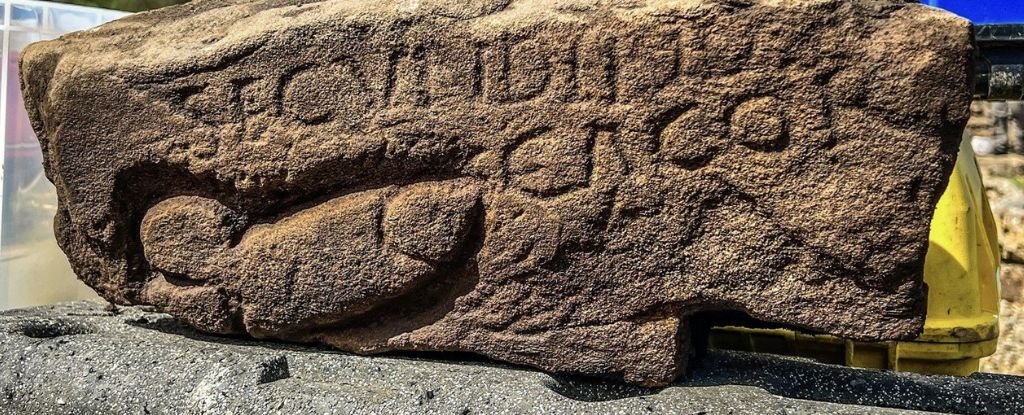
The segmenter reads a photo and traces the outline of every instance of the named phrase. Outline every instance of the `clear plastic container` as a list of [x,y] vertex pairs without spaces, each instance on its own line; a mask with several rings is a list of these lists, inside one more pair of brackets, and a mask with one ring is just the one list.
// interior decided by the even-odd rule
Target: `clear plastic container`
[[0,174],[0,281],[0,310],[69,300],[96,297],[93,292],[75,278],[66,258],[57,245],[52,228],[56,207],[55,187],[43,175],[41,151],[26,114],[19,85],[18,62],[22,50],[30,43],[55,38],[65,33],[89,28],[126,15],[122,12],[46,2],[0,0],[3,32],[2,58],[5,63],[0,74],[0,115],[0,128],[3,132],[4,145],[0,147],[0,159],[4,160]]

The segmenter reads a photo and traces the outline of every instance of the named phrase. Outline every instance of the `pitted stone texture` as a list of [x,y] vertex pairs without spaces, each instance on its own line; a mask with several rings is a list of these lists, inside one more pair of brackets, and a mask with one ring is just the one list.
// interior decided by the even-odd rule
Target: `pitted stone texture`
[[553,371],[620,376],[634,383],[665,385],[682,371],[688,349],[690,315],[703,310],[739,310],[759,319],[862,340],[909,338],[920,332],[924,313],[921,274],[931,212],[951,170],[969,102],[970,32],[965,20],[912,3],[881,1],[385,1],[201,1],[143,14],[27,48],[22,63],[25,99],[44,150],[46,170],[59,191],[58,239],[81,278],[113,302],[153,304],[204,331],[328,344],[363,353],[398,349],[468,351]]
[[306,346],[290,346],[233,338],[217,338],[195,332],[170,316],[132,307],[110,308],[84,301],[0,312],[0,414],[64,415],[71,414],[473,414],[603,415],[674,414],[795,415],[800,414],[899,415],[931,413],[996,414],[1018,415],[1024,411],[1024,377],[984,374],[967,377],[935,376],[848,368],[811,362],[805,359],[714,350],[693,365],[688,376],[663,389],[645,388],[613,381],[544,373],[482,360],[463,354],[357,356]]

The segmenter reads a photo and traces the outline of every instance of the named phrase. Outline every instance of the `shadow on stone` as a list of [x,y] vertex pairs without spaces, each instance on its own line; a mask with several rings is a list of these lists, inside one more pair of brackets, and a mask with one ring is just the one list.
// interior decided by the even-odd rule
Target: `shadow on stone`
[[617,381],[579,376],[561,375],[552,375],[551,378],[542,382],[546,388],[562,396],[576,401],[595,402],[601,402],[656,394],[662,390],[661,388],[647,388],[640,386],[632,385]]
[[981,373],[966,377],[932,375],[861,369],[817,363],[810,360],[743,352],[711,351],[703,359],[694,362],[689,376],[676,382],[672,387],[700,387],[730,385],[740,385],[757,387],[777,396],[806,400],[949,413],[984,414],[1024,414],[1024,377]]
[[[354,354],[313,344],[296,344],[265,341],[244,336],[213,335],[197,331],[178,319],[165,314],[150,314],[127,319],[125,324],[144,329],[158,331],[167,334],[182,336],[193,340],[214,343],[238,345],[259,346],[274,349],[314,353],[330,353],[348,355]],[[594,402],[608,401],[656,394],[661,390],[631,385],[619,381],[576,375],[556,374],[541,381],[543,386],[563,397],[577,401]],[[478,354],[465,352],[401,351],[394,351],[373,355],[373,357],[466,366],[489,367],[535,373],[537,369],[495,361]],[[260,383],[267,383],[290,377],[287,360],[265,364],[260,379]]]
[[33,319],[22,323],[15,327],[13,331],[32,338],[52,338],[64,336],[87,334],[95,332],[95,328],[87,324],[79,322],[63,319],[46,318],[42,319]]
[[[980,414],[1024,413],[1024,377],[980,373],[969,377],[936,376],[861,369],[819,363],[804,359],[753,353],[710,350],[692,361],[687,375],[668,388],[696,388],[731,385],[756,387],[776,396],[803,400],[941,412]],[[542,385],[562,397],[580,402],[601,402],[655,395],[667,389],[645,388],[613,380],[571,375],[553,375],[538,378]],[[256,346],[279,350],[310,353],[352,354],[314,345],[294,344],[262,341],[246,337],[211,335],[198,332],[173,317],[160,314],[129,318],[126,323],[133,326],[211,343]],[[413,352],[404,351],[379,354],[373,357],[468,366],[481,366],[536,373],[534,369],[497,362],[477,354],[457,352]],[[48,319],[31,326],[32,336],[80,334],[88,331],[80,325],[62,325],[58,320]],[[264,383],[289,378],[288,361],[269,362],[261,373],[260,382]]]
[[245,346],[257,346],[279,350],[300,351],[320,353],[342,353],[336,350],[313,344],[307,344],[276,342],[257,339],[243,335],[212,334],[200,332],[189,326],[184,322],[166,314],[149,314],[126,319],[125,324],[138,328],[157,331],[167,334],[185,337],[192,340],[212,343]]
[[[225,335],[204,333],[196,330],[180,320],[165,314],[147,314],[125,320],[126,324],[135,327],[185,337],[192,340],[213,343],[243,346],[257,346],[271,349],[310,353],[325,353],[356,356],[360,355],[344,351],[313,343],[292,343],[269,340],[256,339],[245,335]],[[509,370],[536,371],[531,368],[509,364],[492,360],[482,355],[465,352],[405,351],[390,351],[364,357],[376,357],[412,361],[418,361],[470,366],[479,366],[494,367]]]

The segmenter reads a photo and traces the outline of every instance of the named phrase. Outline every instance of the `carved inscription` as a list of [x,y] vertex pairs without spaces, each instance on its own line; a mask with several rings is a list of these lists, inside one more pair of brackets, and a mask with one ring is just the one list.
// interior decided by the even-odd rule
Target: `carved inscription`
[[[348,58],[328,65],[300,68],[289,74],[283,80],[283,104],[286,113],[306,123],[313,124],[320,123],[336,119],[339,114],[348,117],[365,116],[365,109],[374,107],[373,97],[367,86],[363,76]],[[350,119],[345,122],[353,122],[357,120]]]
[[969,101],[970,29],[966,22],[916,4],[892,1],[614,1],[434,0],[376,2],[269,0],[238,2],[196,0],[188,5],[134,15],[92,30],[29,46],[22,57],[24,96],[58,193],[57,237],[80,277],[111,301],[152,304],[202,330],[333,345],[359,354],[393,350],[467,351],[559,372],[620,376],[630,382],[664,386],[685,368],[691,320],[719,310],[859,340],[914,338],[922,323],[925,297],[920,277],[934,205],[948,178]]

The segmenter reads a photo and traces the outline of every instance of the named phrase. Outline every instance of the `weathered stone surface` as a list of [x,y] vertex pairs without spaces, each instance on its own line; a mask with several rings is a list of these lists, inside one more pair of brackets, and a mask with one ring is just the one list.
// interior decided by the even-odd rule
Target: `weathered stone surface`
[[1024,377],[978,374],[971,377],[934,376],[848,368],[785,357],[714,350],[691,367],[690,375],[663,389],[650,389],[616,382],[557,375],[475,359],[464,354],[424,356],[355,356],[312,347],[282,345],[242,339],[224,339],[197,333],[169,316],[132,307],[111,309],[95,303],[80,302],[0,312],[0,414],[437,414],[719,414],[752,415],[837,414],[861,415],[943,413],[1018,415],[1024,411]]
[[969,102],[970,36],[967,22],[940,11],[905,2],[817,0],[773,1],[323,1],[202,1],[139,15],[28,48],[22,62],[25,98],[46,156],[46,170],[59,191],[58,238],[80,277],[111,301],[153,304],[204,331],[323,343],[364,354],[392,349],[467,351],[554,371],[621,376],[632,383],[665,384],[682,372],[688,348],[688,317],[701,310],[740,310],[760,319],[858,339],[908,338],[919,333],[924,313],[921,273],[932,209],[952,167]]

